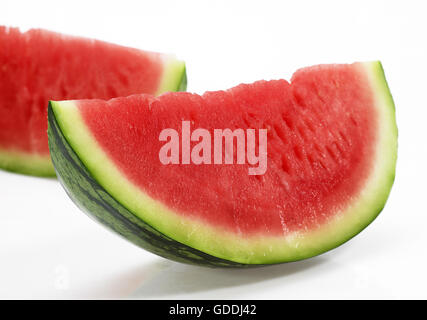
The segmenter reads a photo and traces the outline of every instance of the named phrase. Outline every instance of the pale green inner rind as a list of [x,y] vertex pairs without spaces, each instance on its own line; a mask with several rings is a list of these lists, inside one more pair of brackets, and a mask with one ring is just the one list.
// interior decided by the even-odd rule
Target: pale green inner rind
[[5,150],[0,149],[0,168],[8,171],[36,176],[53,177],[55,176],[55,173],[49,154],[43,155],[36,154],[24,152],[23,151]]
[[200,220],[191,219],[170,210],[166,206],[150,197],[126,178],[104,152],[86,126],[80,114],[76,103],[72,101],[52,102],[52,107],[59,126],[70,145],[101,186],[120,203],[130,211],[163,234],[189,246],[219,258],[247,264],[265,264],[299,260],[319,254],[335,247],[350,239],[368,225],[378,214],[384,206],[393,183],[397,149],[397,131],[394,114],[394,106],[379,61],[359,64],[369,78],[375,97],[379,123],[378,142],[372,174],[363,189],[350,206],[316,229],[305,232],[296,232],[282,236],[263,234],[251,236],[241,236],[230,232],[220,227],[213,226]]
[[156,95],[159,95],[165,92],[185,91],[187,82],[186,73],[185,63],[183,61],[177,60],[174,56],[170,55],[164,55],[164,61],[163,74],[161,79],[157,90]]

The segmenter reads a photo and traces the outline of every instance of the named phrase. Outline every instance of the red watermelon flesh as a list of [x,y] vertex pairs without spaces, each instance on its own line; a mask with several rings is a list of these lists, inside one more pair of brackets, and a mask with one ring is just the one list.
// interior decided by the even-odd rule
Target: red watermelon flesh
[[[22,33],[16,28],[0,27],[0,165],[8,169],[37,174],[53,173],[53,167],[47,173],[45,168],[35,168],[31,164],[31,156],[40,156],[50,163],[47,136],[47,106],[49,100],[58,100],[89,98],[109,99],[114,97],[140,93],[156,94],[168,90],[174,91],[178,89],[181,78],[169,88],[161,88],[167,64],[174,60],[172,57],[157,53],[147,52],[90,39],[68,36],[44,30],[35,29]],[[20,163],[21,167],[14,167],[14,162],[19,155],[29,157],[27,162]],[[183,63],[180,72],[183,72]]]
[[[377,125],[377,113],[373,106],[373,94],[365,89],[368,85],[367,80],[351,66],[305,68],[295,74],[291,84],[284,80],[266,82],[262,81],[249,85],[241,85],[227,91],[209,92],[201,96],[188,93],[163,95],[157,99],[146,96],[134,96],[102,103],[98,101],[79,101],[79,109],[86,124],[102,148],[129,179],[153,198],[160,201],[179,214],[200,217],[204,222],[222,226],[233,232],[251,233],[264,231],[266,227],[271,234],[278,234],[302,228],[312,228],[346,205],[363,185],[373,164]],[[248,165],[163,165],[159,160],[158,152],[164,143],[158,140],[161,129],[172,128],[181,133],[181,119],[190,120],[193,128],[217,129],[263,128],[268,130],[268,171],[262,176],[248,175]],[[128,126],[135,129],[123,130]]]
[[[393,181],[396,156],[396,131],[393,105],[379,62],[344,65],[322,65],[301,69],[294,74],[291,80],[263,81],[241,85],[225,91],[208,92],[203,95],[184,93],[168,93],[157,97],[137,95],[109,100],[85,100],[53,103],[54,113],[66,139],[99,184],[123,205],[156,229],[175,240],[218,257],[244,263],[256,263],[288,261],[314,255],[336,246],[354,236],[375,218],[384,205]],[[190,121],[192,130],[203,128],[211,132],[215,129],[267,129],[267,169],[264,175],[248,175],[249,164],[162,164],[159,160],[159,151],[165,142],[159,140],[159,133],[166,128],[172,128],[181,134],[183,120]],[[78,123],[79,132],[70,124]],[[279,241],[279,245],[274,245],[271,239]]]

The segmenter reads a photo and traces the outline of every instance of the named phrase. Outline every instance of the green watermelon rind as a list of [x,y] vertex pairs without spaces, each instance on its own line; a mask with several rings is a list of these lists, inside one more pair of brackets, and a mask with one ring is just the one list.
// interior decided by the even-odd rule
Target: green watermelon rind
[[[198,221],[189,220],[176,213],[172,212],[161,204],[150,198],[127,180],[120,172],[102,150],[84,124],[73,101],[51,103],[49,117],[54,118],[57,124],[56,130],[62,133],[63,141],[76,155],[80,162],[84,166],[97,187],[101,188],[115,200],[121,210],[126,210],[133,217],[141,221],[166,238],[206,254],[204,258],[210,265],[227,266],[224,261],[237,263],[237,266],[246,265],[260,265],[300,260],[320,254],[338,246],[355,236],[374,220],[384,206],[393,184],[397,153],[397,131],[394,104],[384,76],[383,70],[380,61],[359,63],[360,72],[368,77],[375,97],[375,106],[378,112],[379,127],[375,159],[371,175],[366,184],[354,202],[330,221],[317,229],[306,232],[299,232],[283,237],[254,236],[246,237],[237,236],[215,227],[205,225]],[[101,208],[95,209],[93,200],[88,200],[71,188],[72,184],[83,184],[88,177],[82,177],[70,183],[72,175],[65,165],[68,159],[60,156],[62,151],[52,144],[51,151],[56,169],[71,197],[89,214],[95,210],[98,218],[107,214]],[[172,259],[183,262],[189,262],[185,251],[172,252],[170,248],[161,248],[160,254],[151,248],[151,251],[163,256],[173,255]],[[136,243],[135,234],[124,232],[123,236]],[[106,226],[114,230],[114,224],[103,222]],[[210,260],[220,258],[220,263]],[[142,242],[140,246],[146,248]]]
[[0,150],[0,168],[6,171],[36,176],[45,177],[51,177],[55,176],[55,172],[49,155],[41,155],[28,153],[20,151],[8,150]]
[[173,55],[169,55],[165,57],[164,68],[164,73],[157,90],[156,95],[159,95],[166,92],[175,91],[185,91],[187,87],[187,82],[186,67],[184,62],[175,58]]
[[61,183],[70,197],[76,204],[81,209],[91,217],[105,226],[138,246],[158,255],[173,260],[198,265],[231,267],[244,265],[217,258],[182,244],[162,234],[140,219],[123,206],[115,199],[96,181],[68,143],[60,129],[53,113],[51,101],[48,111],[48,125],[49,146],[51,151],[52,161]]
[[[49,154],[36,154],[15,150],[8,150],[10,149],[0,147],[0,168],[6,171],[41,177],[55,177],[56,174]],[[182,61],[177,59],[173,56],[167,55],[165,63],[165,69],[156,94],[160,94],[171,91],[185,91],[187,87],[187,79],[185,63]]]

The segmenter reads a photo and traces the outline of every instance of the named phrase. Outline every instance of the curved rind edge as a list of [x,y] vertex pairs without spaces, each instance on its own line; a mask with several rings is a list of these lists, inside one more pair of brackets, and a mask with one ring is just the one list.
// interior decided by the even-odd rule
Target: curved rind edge
[[[278,263],[305,259],[325,252],[338,246],[352,238],[372,222],[383,208],[393,184],[397,150],[397,131],[394,113],[394,104],[379,62],[359,63],[370,82],[375,98],[375,106],[379,112],[379,128],[380,138],[377,146],[373,172],[356,200],[347,208],[324,225],[313,231],[296,233],[283,237],[270,237],[264,236],[247,238],[230,235],[215,228],[188,221],[163,207],[131,185],[115,167],[93,139],[80,118],[76,107],[66,102],[56,103],[61,122],[66,127],[61,127],[62,133],[73,130],[72,140],[64,138],[78,154],[78,159],[87,166],[90,177],[100,186],[108,187],[108,192],[115,195],[116,202],[126,203],[126,210],[139,220],[156,228],[162,235],[186,246],[203,250],[209,258],[217,257],[224,261],[234,261],[240,266],[247,264],[253,265]],[[91,150],[90,155],[86,155],[84,150]],[[105,168],[99,168],[101,162]],[[109,181],[115,182],[113,187]],[[175,228],[179,225],[180,229]]]
[[395,107],[393,99],[387,83],[382,65],[380,61],[354,63],[359,65],[364,76],[368,78],[375,100],[375,106],[378,112],[379,124],[379,135],[374,164],[373,171],[361,192],[358,199],[341,214],[336,216],[330,223],[323,226],[316,231],[306,237],[306,242],[317,243],[317,247],[307,248],[306,254],[304,258],[309,258],[324,253],[345,243],[360,233],[369,225],[374,221],[384,208],[394,182],[397,157],[397,138],[398,134],[395,115]]
[[211,256],[205,253],[182,244],[162,234],[137,217],[113,198],[93,177],[70,146],[60,129],[51,106],[53,102],[50,102],[48,112],[48,128],[49,146],[53,163],[60,182],[69,196],[79,208],[92,218],[136,245],[160,256],[179,262],[212,267],[242,267],[243,265]]

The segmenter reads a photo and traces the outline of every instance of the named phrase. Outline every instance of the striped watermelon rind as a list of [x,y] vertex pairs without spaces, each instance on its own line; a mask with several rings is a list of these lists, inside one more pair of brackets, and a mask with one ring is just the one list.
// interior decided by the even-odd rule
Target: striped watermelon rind
[[60,181],[69,195],[76,205],[94,219],[138,246],[163,257],[177,261],[198,265],[231,267],[244,265],[211,256],[205,253],[178,242],[164,235],[140,219],[117,201],[96,181],[68,143],[57,122],[50,102],[48,112],[48,127],[49,145],[53,162]]
[[[374,165],[364,188],[348,208],[325,224],[314,230],[292,234],[284,238],[264,236],[249,237],[239,236],[209,225],[200,224],[171,211],[160,203],[154,200],[129,182],[120,172],[99,146],[85,125],[79,114],[78,109],[73,101],[51,102],[49,109],[49,138],[53,162],[63,184],[69,194],[82,209],[109,227],[134,243],[159,255],[182,262],[214,266],[234,266],[270,264],[300,260],[320,254],[336,247],[352,238],[373,221],[383,208],[390,192],[394,179],[397,151],[397,130],[394,105],[380,61],[360,63],[363,72],[369,80],[375,99],[375,107],[378,113],[379,128]],[[137,231],[123,226],[128,223],[149,226],[145,229]]]

